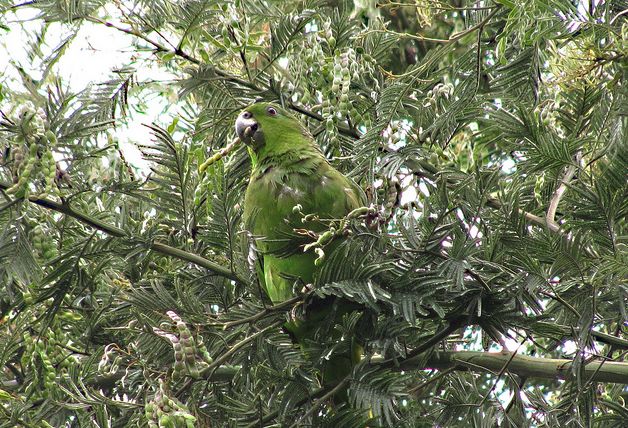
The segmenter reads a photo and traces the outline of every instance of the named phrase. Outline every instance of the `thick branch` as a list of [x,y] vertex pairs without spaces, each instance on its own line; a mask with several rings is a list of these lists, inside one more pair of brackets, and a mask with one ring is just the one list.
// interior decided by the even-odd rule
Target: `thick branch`
[[[453,367],[459,370],[486,371],[497,373],[508,363],[508,372],[524,377],[531,378],[558,379],[569,379],[572,375],[573,360],[561,359],[538,358],[520,355],[514,355],[510,352],[493,353],[465,351],[436,352],[430,356],[425,367],[418,367],[417,364],[423,360],[419,357],[412,358],[402,362],[399,367],[404,370],[433,368],[442,369],[448,369]],[[602,382],[628,384],[628,363],[592,361],[583,366],[585,376],[595,381]]]
[[[556,359],[538,358],[520,355],[514,355],[510,352],[491,353],[468,351],[437,351],[428,358],[426,364],[420,365],[421,357],[415,357],[402,361],[397,369],[408,371],[415,370],[438,369],[451,371],[455,370],[484,371],[498,373],[509,360],[507,371],[516,375],[529,378],[552,379],[566,379],[570,377],[573,361],[568,359]],[[628,384],[628,363],[620,362],[608,362],[592,361],[584,366],[585,376],[592,377],[594,381],[611,383]],[[211,374],[207,373],[207,379],[214,381],[229,381],[233,379],[242,367],[226,365],[214,369]],[[88,384],[95,387],[104,388],[111,387],[127,373],[124,369],[112,374],[95,377],[89,380]],[[6,381],[1,385],[6,389],[14,389],[18,386],[16,381]],[[311,395],[309,399],[322,395],[330,390],[322,389]],[[373,358],[372,362],[376,364],[383,362],[380,358]],[[416,390],[425,384],[412,388]]]
[[[121,238],[129,238],[123,229],[117,227],[106,223],[98,219],[74,210],[66,203],[59,203],[52,200],[30,196],[28,201],[44,208],[52,210],[69,216],[93,228],[101,231],[111,236]],[[153,251],[185,261],[192,263],[209,270],[220,276],[237,281],[242,283],[246,282],[229,269],[215,263],[198,255],[158,242],[149,243],[149,248]],[[0,182],[0,189],[5,190],[11,186],[6,183]]]

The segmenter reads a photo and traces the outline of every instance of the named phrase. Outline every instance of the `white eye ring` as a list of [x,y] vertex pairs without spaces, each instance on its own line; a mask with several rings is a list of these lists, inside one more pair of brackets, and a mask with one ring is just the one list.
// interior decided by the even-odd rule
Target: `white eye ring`
[[267,111],[271,116],[275,116],[277,113],[276,109],[272,107],[268,107],[267,110]]

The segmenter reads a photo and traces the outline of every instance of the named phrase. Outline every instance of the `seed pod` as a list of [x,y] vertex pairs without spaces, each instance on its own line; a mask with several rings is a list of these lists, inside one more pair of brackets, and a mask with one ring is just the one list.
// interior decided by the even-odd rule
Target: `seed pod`
[[196,352],[194,347],[188,347],[184,348],[184,353],[186,361],[189,364],[193,364],[195,361],[195,356]]
[[319,237],[318,241],[317,241],[320,246],[324,246],[328,244],[334,238],[335,230],[336,229],[332,228],[331,229],[325,232]]
[[56,250],[56,248],[50,248],[43,252],[43,258],[46,260],[50,260],[55,258],[58,254]]
[[158,424],[159,428],[176,428],[176,426],[173,419],[170,415],[164,414],[159,419],[159,420]]
[[47,130],[45,134],[45,137],[49,145],[54,146],[57,144],[57,137],[51,130]]
[[29,305],[33,303],[33,298],[32,294],[29,290],[25,290],[22,294],[23,302],[27,305]]
[[180,333],[180,336],[181,340],[185,342],[189,342],[192,337],[190,332],[188,328],[182,323],[178,323],[177,327]]
[[324,251],[323,249],[319,247],[314,250],[317,255],[317,257],[314,262],[315,266],[319,266],[323,263],[325,255]]

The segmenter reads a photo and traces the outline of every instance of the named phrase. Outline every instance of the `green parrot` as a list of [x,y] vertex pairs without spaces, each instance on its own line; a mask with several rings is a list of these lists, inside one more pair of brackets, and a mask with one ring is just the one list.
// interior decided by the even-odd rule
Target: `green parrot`
[[[270,299],[275,304],[291,298],[307,284],[313,284],[317,273],[316,260],[318,256],[313,250],[304,251],[304,245],[308,240],[299,239],[294,230],[309,230],[319,233],[326,230],[327,226],[318,220],[302,221],[305,215],[315,215],[321,219],[341,219],[354,209],[364,206],[366,197],[358,185],[331,166],[307,129],[294,117],[284,109],[274,104],[266,103],[256,103],[245,109],[239,114],[235,125],[238,136],[248,147],[252,162],[252,172],[245,196],[243,220],[246,228],[253,238],[259,281]],[[313,340],[313,330],[330,315],[329,305],[323,304],[317,309],[309,311],[305,319],[286,323],[285,327],[304,348],[305,340]],[[324,384],[337,381],[340,376],[344,377],[359,359],[362,349],[357,343],[351,355],[331,359],[326,364],[322,374]],[[337,243],[333,242],[324,249],[325,253],[332,252]]]

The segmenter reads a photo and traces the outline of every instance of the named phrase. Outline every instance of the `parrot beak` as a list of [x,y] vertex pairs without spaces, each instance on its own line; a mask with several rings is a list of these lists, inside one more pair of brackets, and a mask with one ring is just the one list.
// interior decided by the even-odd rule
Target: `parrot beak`
[[242,111],[238,117],[235,124],[235,129],[237,134],[241,141],[248,145],[249,145],[254,141],[258,139],[256,134],[258,133],[259,129],[259,125],[251,113],[247,111]]

